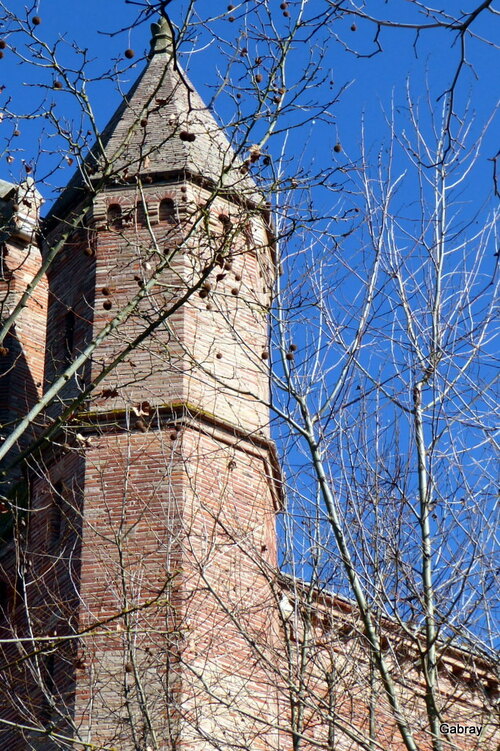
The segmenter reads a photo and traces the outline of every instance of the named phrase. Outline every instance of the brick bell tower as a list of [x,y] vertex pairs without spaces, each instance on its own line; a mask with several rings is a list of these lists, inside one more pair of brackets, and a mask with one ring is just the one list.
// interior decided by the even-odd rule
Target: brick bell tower
[[66,382],[51,416],[78,399],[70,419],[30,463],[32,474],[22,584],[28,606],[23,617],[34,642],[24,649],[24,669],[11,680],[24,730],[1,730],[12,748],[56,749],[73,736],[94,748],[119,749],[229,748],[268,749],[277,746],[277,696],[272,666],[277,634],[272,578],[277,564],[275,518],[280,503],[277,463],[269,435],[267,349],[267,319],[275,270],[265,204],[222,131],[176,63],[167,20],[154,25],[149,62],[105,129],[100,142],[52,209],[45,230],[46,253],[72,229],[50,270],[45,379],[47,389],[96,340],[91,357]]

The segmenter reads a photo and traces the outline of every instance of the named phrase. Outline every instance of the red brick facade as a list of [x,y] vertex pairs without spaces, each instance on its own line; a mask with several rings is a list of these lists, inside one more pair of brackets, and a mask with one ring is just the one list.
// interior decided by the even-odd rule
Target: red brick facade
[[[9,378],[9,420],[20,414],[69,367],[111,322],[112,328],[59,393],[40,423],[44,428],[69,405],[76,404],[62,426],[27,461],[28,512],[14,515],[14,540],[5,544],[1,557],[3,610],[1,626],[4,682],[0,688],[0,746],[14,751],[74,748],[156,751],[169,749],[315,749],[403,748],[380,687],[370,683],[367,653],[353,609],[317,595],[309,627],[300,606],[285,615],[278,605],[285,592],[293,604],[297,598],[278,577],[275,516],[281,505],[279,473],[270,437],[267,356],[268,314],[276,269],[265,207],[217,125],[173,66],[168,45],[157,40],[148,67],[105,131],[106,156],[115,170],[107,175],[102,154],[89,157],[89,169],[99,189],[90,202],[74,183],[56,204],[46,224],[45,254],[68,234],[48,271],[49,305],[42,281],[15,326],[22,353]],[[9,305],[35,274],[41,258],[31,240],[11,240],[5,257],[10,268],[4,305]],[[400,657],[411,675],[405,705],[418,723],[423,703],[418,673],[408,655]],[[468,687],[464,701],[470,714],[484,719],[479,692]],[[422,718],[418,748],[431,748]]]

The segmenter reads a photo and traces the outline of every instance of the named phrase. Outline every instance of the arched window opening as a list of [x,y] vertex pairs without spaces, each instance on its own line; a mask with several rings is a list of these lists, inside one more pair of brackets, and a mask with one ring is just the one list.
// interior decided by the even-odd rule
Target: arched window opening
[[0,281],[9,281],[12,277],[12,273],[9,268],[7,261],[7,257],[9,253],[6,243],[0,243]]
[[111,204],[107,210],[107,223],[109,228],[115,230],[121,229],[123,225],[122,210],[120,204]]
[[143,202],[144,201],[138,201],[136,205],[136,219],[137,225],[142,226],[147,226],[147,208]]
[[176,222],[176,218],[175,205],[173,200],[169,198],[165,198],[160,201],[159,207],[159,222],[162,223],[174,224]]

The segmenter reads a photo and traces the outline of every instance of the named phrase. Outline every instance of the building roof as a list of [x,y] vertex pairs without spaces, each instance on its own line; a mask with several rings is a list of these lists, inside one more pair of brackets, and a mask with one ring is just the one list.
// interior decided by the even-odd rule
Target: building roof
[[7,181],[0,179],[0,199],[7,200],[12,192],[16,189],[16,185]]
[[177,63],[169,25],[165,18],[152,26],[151,50],[146,67],[123,100],[102,133],[98,143],[94,146],[81,169],[76,173],[51,210],[49,216],[62,218],[69,207],[79,201],[91,184],[106,179],[113,183],[130,183],[138,174],[159,179],[184,173],[188,177],[201,179],[213,187],[255,202],[257,195],[256,187],[228,140],[224,132]]

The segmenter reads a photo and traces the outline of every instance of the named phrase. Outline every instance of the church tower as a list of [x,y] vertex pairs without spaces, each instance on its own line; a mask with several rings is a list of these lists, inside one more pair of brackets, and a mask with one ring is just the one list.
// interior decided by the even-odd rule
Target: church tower
[[271,666],[277,636],[272,582],[277,563],[275,518],[280,502],[277,464],[269,433],[267,351],[268,317],[275,267],[266,206],[241,161],[177,63],[167,21],[155,24],[147,65],[109,123],[91,155],[53,207],[45,225],[44,252],[62,246],[50,268],[45,377],[46,391],[66,372],[65,385],[53,403],[46,421],[65,418],[31,462],[31,498],[21,587],[28,603],[25,626],[34,642],[23,645],[24,695],[16,676],[18,713],[25,716],[24,731],[1,731],[12,749],[56,749],[72,736],[93,749],[272,748],[277,744],[276,688]]

